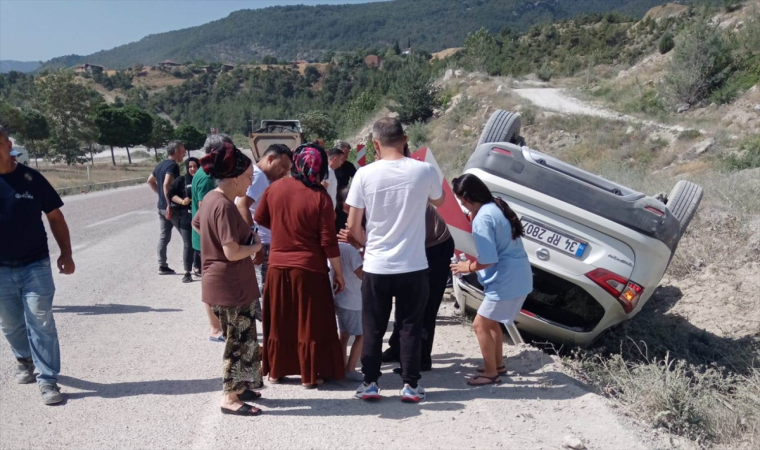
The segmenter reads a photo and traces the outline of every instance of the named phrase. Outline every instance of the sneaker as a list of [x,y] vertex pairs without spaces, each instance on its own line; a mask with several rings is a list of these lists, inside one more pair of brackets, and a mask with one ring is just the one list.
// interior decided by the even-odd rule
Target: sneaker
[[171,275],[176,274],[176,272],[167,266],[160,266],[158,271],[159,275]]
[[345,372],[345,379],[351,381],[353,381],[362,382],[364,378],[363,376],[364,375],[359,372],[355,370],[353,370]]
[[378,400],[382,398],[379,394],[380,389],[376,382],[372,382],[371,384],[362,383],[357,389],[355,394],[355,398],[366,400]]
[[399,356],[398,352],[390,348],[389,348],[382,353],[382,362],[386,363],[389,362],[398,362],[399,360]]
[[419,384],[417,388],[412,388],[409,384],[405,384],[401,392],[401,401],[407,403],[417,403],[421,401],[424,401],[426,397],[426,393],[423,387]]
[[30,384],[35,382],[36,378],[34,375],[34,371],[35,367],[31,361],[18,361],[17,366],[17,370],[15,374],[15,378],[19,384]]
[[192,273],[192,276],[196,278],[202,278],[202,274],[200,270],[198,269],[194,269]]
[[60,403],[63,401],[63,396],[60,392],[60,389],[57,384],[43,384],[39,386],[43,402],[46,405],[52,405]]
[[185,283],[189,283],[193,282],[193,280],[190,273],[188,272],[186,273],[185,273],[182,279],[182,282]]

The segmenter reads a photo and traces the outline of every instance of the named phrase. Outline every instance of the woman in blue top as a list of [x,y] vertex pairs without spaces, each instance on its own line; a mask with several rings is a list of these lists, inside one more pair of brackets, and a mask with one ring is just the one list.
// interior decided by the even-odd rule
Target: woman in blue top
[[453,181],[453,191],[463,206],[472,213],[472,233],[477,251],[477,260],[452,264],[452,272],[463,274],[477,271],[478,280],[482,284],[485,297],[474,321],[474,328],[485,363],[484,367],[477,369],[481,374],[469,379],[468,384],[475,386],[500,383],[500,375],[506,374],[502,350],[503,337],[500,323],[510,325],[520,310],[527,296],[532,290],[532,273],[530,264],[522,243],[523,226],[515,213],[502,198],[494,197],[485,184],[476,176],[466,173]]

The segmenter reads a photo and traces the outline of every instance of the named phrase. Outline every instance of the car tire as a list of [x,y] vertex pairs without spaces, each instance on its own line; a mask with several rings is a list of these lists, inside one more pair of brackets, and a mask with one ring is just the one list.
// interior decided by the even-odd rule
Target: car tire
[[667,198],[667,207],[679,221],[681,234],[682,236],[695,214],[702,199],[703,195],[703,190],[700,186],[685,180],[681,180],[673,188]]
[[519,134],[521,129],[521,120],[519,115],[505,110],[497,110],[491,115],[482,132],[477,146],[479,146],[485,143],[502,142],[507,142],[522,146],[525,142]]

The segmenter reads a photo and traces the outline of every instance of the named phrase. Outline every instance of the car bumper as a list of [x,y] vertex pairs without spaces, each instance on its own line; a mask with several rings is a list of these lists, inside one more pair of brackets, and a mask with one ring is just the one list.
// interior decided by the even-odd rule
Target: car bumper
[[[604,319],[590,332],[576,331],[531,313],[523,309],[515,319],[516,326],[521,331],[543,339],[562,344],[585,346],[591,344],[608,327],[621,320],[613,320],[607,313]],[[453,291],[461,311],[470,310],[477,311],[484,298],[482,291],[468,284],[465,280],[455,277],[453,281]]]

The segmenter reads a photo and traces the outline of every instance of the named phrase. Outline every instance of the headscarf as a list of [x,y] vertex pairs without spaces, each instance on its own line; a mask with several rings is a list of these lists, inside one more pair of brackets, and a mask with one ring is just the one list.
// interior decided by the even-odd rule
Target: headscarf
[[186,174],[185,178],[186,180],[186,184],[190,184],[192,183],[193,175],[190,174],[190,170],[189,166],[190,162],[195,162],[198,167],[199,170],[200,168],[200,162],[197,158],[193,157],[189,157],[185,162],[185,166]]
[[201,166],[206,174],[215,179],[234,178],[244,173],[252,163],[251,159],[249,158],[229,142],[225,142],[223,148],[211,152],[205,156],[200,160]]
[[324,149],[315,143],[305,144],[298,148],[294,153],[294,163],[292,167],[292,174],[294,178],[298,179],[308,187],[314,189],[323,188],[320,182],[327,179],[328,171],[327,157]]

